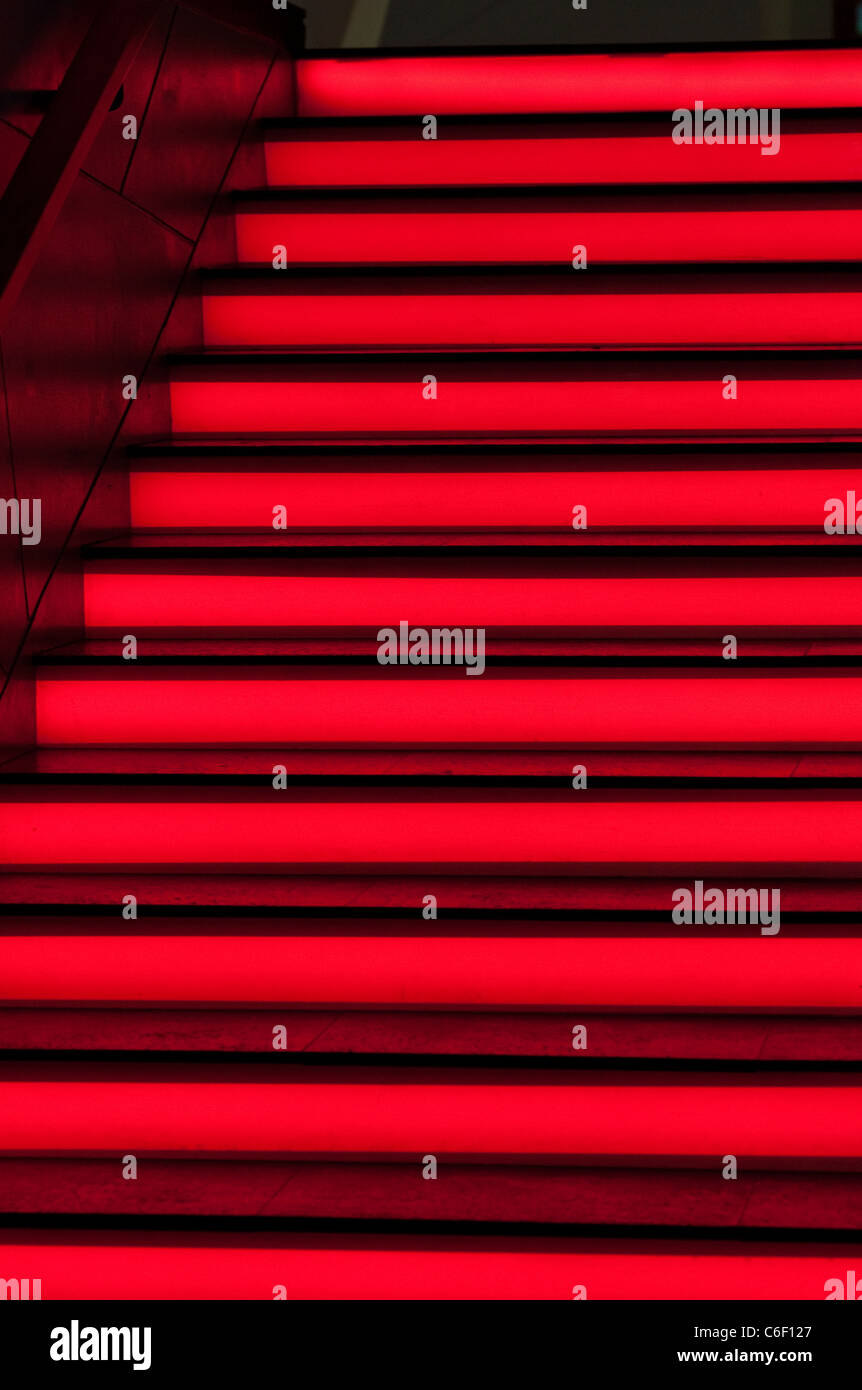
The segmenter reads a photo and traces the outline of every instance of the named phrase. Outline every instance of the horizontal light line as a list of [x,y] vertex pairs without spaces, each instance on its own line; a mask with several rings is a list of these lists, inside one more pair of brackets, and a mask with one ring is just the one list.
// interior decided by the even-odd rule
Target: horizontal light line
[[572,1300],[575,1285],[585,1286],[589,1300],[823,1300],[828,1279],[846,1283],[846,1269],[862,1265],[862,1241],[855,1250],[745,1244],[727,1244],[721,1253],[693,1242],[683,1242],[670,1254],[645,1241],[633,1250],[627,1242],[449,1237],[288,1237],[234,1240],[213,1238],[200,1244],[161,1232],[134,1241],[120,1234],[100,1238],[68,1233],[35,1241],[12,1231],[0,1234],[0,1251],[6,1271],[30,1271],[42,1280],[42,1300],[254,1300],[271,1300],[282,1287],[288,1300]]
[[[596,938],[384,936],[68,936],[3,936],[0,996],[7,1003],[213,1004],[351,1005],[369,1007],[546,1008],[716,1010],[862,1010],[862,941],[852,938],[783,939],[777,956],[764,949],[757,925],[713,928],[691,926],[691,939],[654,937]],[[263,1018],[261,1036],[270,1032],[270,1022]],[[722,935],[698,940],[706,930]]]
[[857,48],[831,50],[696,52],[643,54],[538,54],[390,57],[376,54],[364,59],[305,58],[297,60],[298,114],[305,117],[402,114],[416,117],[418,139],[423,112],[445,115],[646,111],[671,112],[699,100],[720,108],[817,108],[858,106],[862,71],[862,56]]
[[855,872],[862,863],[862,802],[805,798],[750,802],[709,799],[582,801],[573,790],[571,803],[515,800],[507,802],[289,801],[275,789],[271,800],[218,802],[8,801],[0,803],[0,864],[8,866],[177,865],[304,865],[469,866],[589,868],[697,868],[712,865],[767,866],[798,874],[809,864]]
[[736,399],[724,397],[723,374],[711,379],[543,379],[517,380],[504,365],[494,379],[438,378],[435,398],[424,396],[426,368],[417,362],[413,381],[383,374],[368,380],[368,370],[351,375],[348,368],[328,379],[175,379],[169,384],[173,430],[187,434],[326,433],[440,436],[471,432],[536,436],[645,433],[670,437],[684,435],[829,433],[856,435],[862,433],[862,380],[851,377],[804,377],[791,371],[786,378],[751,377],[739,366]]
[[267,180],[272,187],[389,187],[587,184],[593,185],[684,184],[727,182],[836,182],[857,180],[862,174],[862,131],[782,133],[778,155],[763,157],[758,143],[679,146],[670,140],[671,122],[664,135],[576,137],[508,136],[501,138],[465,137],[444,129],[436,141],[420,139],[420,123],[411,138],[347,140],[331,139],[268,139],[265,144]]
[[[235,216],[238,262],[272,264],[275,246],[285,246],[287,265],[319,263],[549,263],[571,267],[574,246],[586,247],[588,265],[603,264],[857,261],[862,241],[862,208],[854,206],[821,208],[811,205],[817,195],[801,193],[797,207],[636,209],[624,211],[598,211],[579,207],[576,198],[567,209],[488,206],[487,210],[439,209],[433,205],[407,212],[370,203],[367,209],[335,206],[329,211],[238,211]],[[589,274],[589,270],[571,270],[572,276]]]
[[501,347],[737,345],[747,346],[854,345],[862,341],[862,292],[759,292],[556,295],[491,293],[482,294],[412,293],[406,291],[390,294],[204,294],[203,299],[204,343],[209,347],[316,347],[338,345],[447,347],[453,345]]
[[853,1086],[692,1084],[601,1084],[506,1082],[411,1080],[323,1081],[279,1079],[229,1082],[148,1079],[132,1071],[113,1080],[45,1080],[23,1068],[17,1080],[0,1079],[0,1153],[18,1154],[224,1153],[389,1156],[454,1155],[487,1156],[687,1158],[718,1161],[725,1152],[744,1158],[848,1159],[862,1157],[862,1107]]
[[590,528],[622,530],[691,529],[823,530],[828,498],[839,498],[844,506],[849,492],[857,493],[862,504],[862,475],[858,469],[826,467],[815,469],[688,469],[672,471],[448,472],[130,472],[131,527],[164,530],[243,527],[272,532],[274,506],[285,506],[289,531],[326,528],[430,530],[451,528],[542,529],[571,530],[574,505],[585,505]]
[[543,629],[598,631],[612,629],[712,631],[718,639],[739,629],[774,628],[817,631],[844,628],[858,630],[862,613],[862,577],[854,575],[589,576],[525,576],[377,575],[173,573],[154,567],[150,573],[92,567],[83,580],[86,628],[135,633],[150,629],[332,628],[364,628],[370,637],[405,620],[422,626],[508,628],[539,632]]
[[37,733],[39,746],[82,745],[280,745],[533,746],[549,745],[570,747],[681,746],[862,746],[862,677],[754,677],[732,680],[723,676],[588,678],[463,678],[427,681],[421,668],[411,667],[412,680],[395,680],[381,670],[374,678],[255,678],[229,680],[217,677],[164,679],[147,673],[137,678],[41,678],[37,684]]

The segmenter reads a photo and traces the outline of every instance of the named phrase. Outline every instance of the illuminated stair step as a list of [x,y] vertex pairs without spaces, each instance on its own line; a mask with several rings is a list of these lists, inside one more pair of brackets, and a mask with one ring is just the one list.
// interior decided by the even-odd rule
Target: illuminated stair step
[[[376,189],[324,192],[250,191],[233,195],[238,263],[271,266],[279,254],[285,265],[438,264],[550,264],[586,279],[590,266],[648,264],[858,262],[862,222],[862,195],[855,189],[789,191],[783,188],[774,190],[633,192],[629,189],[587,193],[575,189],[497,190],[474,195],[457,188],[407,191]],[[586,268],[572,269],[574,247],[586,247]]]
[[263,1063],[238,1066],[90,1063],[81,1077],[79,1064],[8,1064],[0,1077],[0,1105],[4,1116],[0,1153],[17,1155],[188,1154],[309,1155],[410,1158],[432,1151],[438,1158],[458,1156],[620,1158],[719,1163],[722,1153],[732,1152],[740,1161],[785,1159],[797,1167],[862,1164],[862,1107],[858,1085],[829,1074],[774,1081],[767,1076],[702,1072],[697,1075],[648,1073],[627,1080],[596,1071],[583,1078],[540,1069],[456,1071],[438,1068],[295,1067],[286,1061],[277,1073]]
[[[858,635],[862,605],[862,574],[811,562],[801,573],[779,563],[746,570],[741,561],[715,574],[680,563],[676,573],[631,563],[621,575],[619,561],[591,574],[581,557],[572,556],[568,566],[552,562],[511,564],[453,556],[446,567],[420,558],[407,564],[392,559],[303,560],[294,554],[270,561],[281,569],[265,573],[250,560],[245,571],[229,560],[194,571],[194,562],[138,559],[127,563],[90,560],[83,579],[86,630],[116,634],[236,632],[243,633],[317,629],[362,631],[369,643],[400,640],[400,623],[407,622],[407,637],[414,627],[463,628],[518,631],[539,637],[543,632],[606,634],[610,630],[633,632],[644,641],[652,631],[714,635],[717,653],[726,634],[760,631]],[[473,654],[480,639],[473,632]]]
[[649,282],[597,274],[580,280],[572,273],[501,276],[481,274],[355,277],[278,274],[268,271],[245,276],[211,275],[204,280],[203,309],[204,345],[239,348],[462,347],[466,349],[521,347],[659,347],[736,345],[741,347],[854,346],[862,342],[862,282],[852,274],[809,276],[652,276]]
[[862,476],[858,469],[833,467],[826,457],[822,468],[652,469],[650,459],[642,470],[501,472],[437,471],[391,472],[222,471],[132,470],[130,474],[131,524],[134,529],[245,528],[271,534],[276,507],[284,507],[288,530],[461,530],[478,529],[571,531],[574,505],[585,506],[589,530],[695,530],[764,531],[781,530],[823,533],[827,518],[838,515],[832,499],[840,501],[844,526],[862,506]]
[[295,935],[163,934],[155,924],[145,933],[1,935],[0,998],[4,1004],[50,1005],[99,1004],[116,1008],[185,1004],[237,1008],[246,1005],[353,1008],[566,1009],[817,1013],[824,1010],[862,1012],[862,938],[829,936],[827,927],[813,937],[782,936],[776,955],[765,950],[756,926],[711,928],[723,935],[691,940],[703,927],[684,928],[688,936],[672,936],[659,926],[643,936],[543,936],[543,924],[536,921],[526,935],[435,934],[422,922],[423,933]]
[[413,1300],[572,1300],[574,1286],[586,1287],[589,1300],[822,1300],[828,1287],[846,1286],[846,1271],[862,1264],[862,1244],[717,1242],[675,1242],[671,1253],[660,1240],[647,1240],[453,1236],[276,1235],[199,1236],[154,1230],[147,1233],[0,1231],[0,1252],[7,1270],[41,1270],[43,1300],[271,1299],[276,1288],[288,1299]]
[[716,359],[683,353],[641,356],[611,355],[563,360],[553,354],[471,356],[446,354],[386,355],[201,354],[171,359],[170,398],[173,431],[181,435],[418,438],[496,437],[685,439],[690,438],[857,438],[862,436],[862,375],[858,357],[846,354],[771,359],[739,352]]
[[312,670],[297,677],[286,671],[273,675],[186,670],[164,675],[125,662],[122,672],[97,674],[83,667],[70,678],[43,672],[37,683],[37,738],[40,746],[112,746],[279,745],[450,747],[556,746],[574,750],[601,747],[689,747],[862,748],[862,675],[734,672],[732,668],[709,675],[661,671],[580,676],[487,671],[480,679],[467,680],[463,669],[433,680],[414,666],[394,680],[392,672]]
[[679,145],[672,140],[673,123],[668,116],[643,118],[622,124],[561,117],[535,121],[441,118],[435,141],[422,138],[423,125],[420,117],[344,123],[333,120],[272,123],[265,127],[264,146],[268,186],[297,188],[551,185],[555,184],[610,185],[797,182],[811,183],[856,181],[862,172],[862,124],[856,116],[801,116],[782,111],[778,154],[762,156],[759,142]]
[[297,60],[298,114],[302,117],[407,115],[419,117],[429,111],[439,115],[651,111],[670,113],[691,103],[695,91],[706,107],[807,109],[857,107],[862,76],[862,56],[856,48],[590,54],[536,53],[445,55],[302,58]]
[[474,792],[422,791],[422,800],[346,788],[340,797],[328,789],[316,794],[269,790],[222,795],[204,789],[154,790],[149,798],[133,787],[128,798],[111,789],[57,790],[47,802],[42,791],[10,793],[0,803],[0,865],[10,868],[79,869],[205,867],[219,871],[287,868],[410,871],[433,867],[452,871],[520,873],[542,868],[558,873],[685,874],[687,879],[725,871],[810,877],[830,873],[857,878],[862,868],[862,802],[854,794],[791,788],[787,793],[671,793],[505,792],[503,800]]

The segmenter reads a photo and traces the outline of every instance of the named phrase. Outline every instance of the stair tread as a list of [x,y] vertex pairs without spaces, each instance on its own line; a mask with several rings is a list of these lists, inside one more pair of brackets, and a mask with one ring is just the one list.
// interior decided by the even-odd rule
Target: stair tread
[[[676,638],[642,639],[610,636],[576,640],[535,637],[521,640],[503,638],[489,644],[488,659],[517,667],[531,665],[578,669],[591,666],[685,666],[727,669],[712,639]],[[345,672],[359,666],[377,669],[376,641],[325,636],[300,639],[272,635],[262,638],[240,637],[141,637],[138,646],[138,662],[171,662],[269,661],[300,665],[329,664],[343,667]],[[853,669],[862,655],[862,640],[852,638],[812,641],[750,637],[742,642],[737,657],[741,670],[752,664],[778,667],[800,663],[806,668],[819,664],[828,669],[844,664]],[[116,639],[92,638],[66,642],[33,655],[37,665],[112,664],[122,660],[123,669],[132,669],[117,651]]]
[[[560,875],[423,874],[420,888],[414,875],[398,872],[358,874],[299,874],[225,873],[205,876],[181,869],[172,871],[92,869],[82,865],[64,875],[30,870],[5,873],[0,916],[57,914],[69,922],[95,912],[115,922],[123,897],[130,892],[147,905],[147,915],[160,918],[176,916],[177,911],[208,917],[278,920],[298,913],[376,919],[382,914],[415,921],[423,893],[433,892],[448,910],[514,920],[542,918],[555,921],[666,921],[669,896],[679,884],[678,875],[574,878]],[[862,908],[862,881],[836,876],[826,879],[776,873],[770,881],[782,893],[782,918],[795,911],[803,920],[857,925]],[[711,880],[717,886],[738,886],[738,879],[715,874]]]
[[[479,112],[446,115],[444,123],[447,140],[468,134],[490,140],[511,138],[514,132],[563,135],[572,134],[612,138],[614,134],[652,132],[668,137],[666,112],[646,112],[607,111],[600,114],[573,111],[568,113],[534,112],[484,114]],[[283,134],[293,140],[307,139],[315,141],[333,133],[361,144],[369,132],[382,132],[390,136],[416,141],[421,132],[415,115],[351,113],[338,115],[283,115],[262,117],[255,126],[259,138],[268,139]],[[814,133],[862,129],[862,118],[857,109],[810,108],[782,112],[781,133],[807,131]]]
[[422,187],[439,183],[457,187],[568,184],[575,175],[586,185],[695,185],[718,182],[760,184],[796,182],[808,185],[854,178],[861,125],[858,112],[793,111],[782,110],[780,161],[753,159],[751,150],[732,145],[689,150],[684,161],[668,137],[669,115],[654,113],[605,112],[600,120],[592,113],[441,116],[437,140],[419,139],[424,130],[416,116],[297,117],[261,120],[256,131],[264,150],[268,185],[308,190],[325,187]]
[[214,265],[199,270],[197,279],[205,293],[262,292],[278,295],[345,293],[374,295],[399,294],[407,288],[432,295],[449,292],[473,296],[496,293],[511,296],[541,294],[574,298],[611,294],[671,296],[695,290],[712,294],[752,291],[763,293],[859,291],[862,287],[862,264],[827,263],[817,267],[805,262],[790,266],[781,262],[756,266],[717,266],[713,263],[669,263],[665,265],[595,266],[586,277],[573,276],[571,268],[550,264],[526,265],[519,263],[446,263],[410,265],[393,263],[355,265],[344,264],[274,270],[270,265]]
[[[658,1235],[663,1225],[699,1228],[710,1225],[760,1230],[765,1236],[777,1227],[795,1228],[800,1238],[818,1232],[835,1240],[858,1224],[862,1197],[859,1174],[740,1173],[736,1182],[717,1185],[711,1173],[694,1171],[618,1170],[578,1167],[447,1165],[447,1184],[436,1183],[423,1197],[424,1221],[463,1220],[474,1230],[481,1221],[509,1221],[518,1209],[527,1230],[530,1222],[552,1223],[564,1229],[571,1222],[595,1229],[602,1220],[612,1229],[635,1223]],[[76,1216],[112,1214],[115,1221],[191,1216],[243,1218],[247,1224],[264,1214],[272,1221],[337,1219],[394,1220],[415,1212],[415,1168],[402,1165],[292,1163],[288,1161],[198,1160],[148,1159],[148,1183],[117,1183],[113,1159],[0,1159],[0,1172],[8,1213],[73,1212]]]
[[805,557],[811,549],[823,549],[832,561],[836,551],[833,536],[825,533],[822,524],[810,531],[737,531],[575,532],[571,530],[519,532],[488,530],[469,532],[378,532],[362,529],[353,532],[275,531],[271,528],[231,532],[174,530],[144,531],[92,542],[81,548],[85,558],[94,561],[141,557],[190,558],[221,553],[238,558],[285,554],[288,558],[327,559],[332,557],[348,562],[355,558],[416,558],[419,564],[450,554],[490,560],[511,555],[514,563],[596,550],[601,555],[628,556],[639,550],[651,552],[656,562],[669,552],[699,548],[716,554],[720,563],[740,551],[754,563],[772,556],[777,548],[785,561]]
[[257,354],[279,347],[326,353],[334,348],[469,351],[481,348],[493,356],[532,346],[564,347],[573,351],[608,351],[630,346],[649,351],[681,345],[750,347],[769,346],[782,353],[819,344],[858,345],[860,273],[825,266],[819,280],[810,267],[793,270],[779,264],[767,275],[724,267],[705,270],[680,265],[673,274],[641,265],[631,276],[601,267],[584,277],[560,267],[535,268],[524,275],[515,267],[482,268],[459,266],[449,275],[444,267],[409,266],[409,273],[399,276],[396,267],[364,266],[360,274],[348,266],[325,273],[254,267],[244,277],[224,269],[201,274],[204,343],[216,353],[238,348]]
[[[209,785],[225,794],[204,800],[253,805],[273,798],[273,767],[287,766],[284,802],[302,804],[341,799],[385,805],[391,802],[471,802],[506,803],[572,801],[571,754],[482,754],[469,749],[462,764],[458,750],[446,750],[436,758],[411,754],[401,761],[398,750],[384,750],[363,758],[361,752],[294,751],[288,744],[270,749],[204,748],[184,750],[161,746],[87,750],[39,748],[37,755],[23,754],[0,767],[1,802],[36,802],[52,793],[58,801],[153,801],[155,796],[140,796],[143,787],[165,784],[175,788],[174,802],[194,801],[197,790]],[[608,803],[633,810],[644,804],[710,803],[730,798],[741,806],[778,794],[777,799],[809,804],[845,797],[854,803],[862,790],[862,758],[858,753],[817,755],[782,754],[616,753],[605,755],[588,749],[589,785],[578,792],[579,804]],[[124,777],[131,787],[124,795]]]
[[[504,1056],[537,1058],[569,1056],[571,1044],[570,1010],[555,1013],[457,1010],[289,1009],[275,1005],[290,1047],[321,1055],[342,1051],[358,1055],[435,1057],[446,1055],[484,1059]],[[624,1014],[591,1012],[586,1017],[591,1053],[598,1058],[644,1061],[688,1060],[720,1065],[729,1061],[857,1063],[862,1055],[862,1020],[853,1016],[827,1017],[797,1013]],[[0,1047],[7,1051],[147,1053],[270,1054],[272,1042],[272,1012],[235,1006],[186,1009],[160,1007],[138,1001],[135,1007],[89,1007],[82,1005],[0,1009]],[[843,1224],[841,1205],[830,1213],[833,1224]],[[0,1179],[9,1161],[0,1159]]]
[[[305,212],[321,211],[346,203],[356,203],[366,198],[372,204],[392,204],[392,211],[426,210],[428,203],[444,202],[448,210],[462,212],[482,209],[507,200],[527,204],[537,212],[574,204],[583,210],[598,210],[610,203],[619,211],[660,206],[676,211],[753,211],[765,208],[799,209],[799,192],[793,185],[765,186],[719,183],[682,190],[676,185],[665,185],[658,188],[604,185],[585,185],[574,182],[527,186],[519,184],[489,188],[466,188],[460,184],[394,188],[375,186],[302,189],[264,186],[235,189],[230,194],[231,205],[246,212],[267,211],[274,207],[300,205]],[[862,177],[849,184],[823,184],[805,188],[805,206],[830,210],[859,207],[862,202]]]
[[[514,789],[525,778],[524,785],[570,786],[572,755],[553,751],[407,750],[312,750],[286,747],[247,749],[227,747],[191,749],[156,746],[149,748],[119,747],[78,749],[39,747],[0,766],[0,786],[59,781],[84,784],[117,778],[174,778],[191,786],[207,780],[228,786],[271,784],[274,765],[287,766],[287,785],[349,786],[352,779],[367,779],[369,786],[391,787],[456,786],[461,778],[469,785],[493,787],[495,777]],[[589,780],[596,788],[697,788],[709,785],[734,789],[789,786],[802,793],[804,788],[861,784],[862,758],[860,753],[737,752],[671,751],[662,752],[589,750]]]
[[[640,368],[646,378],[656,374],[658,368],[670,363],[683,368],[681,379],[698,379],[710,361],[726,365],[726,356],[706,345],[693,362],[691,351],[675,348],[646,352],[631,348],[607,350],[588,360],[554,347],[520,348],[507,354],[505,361],[509,374],[519,369],[547,369],[561,373],[561,379],[603,379],[615,370]],[[254,375],[262,366],[307,366],[309,371],[318,371],[321,366],[356,366],[355,354],[341,349],[310,353],[289,349],[240,350],[191,348],[167,353],[162,360],[175,369],[201,367],[245,369]],[[835,370],[851,378],[860,361],[860,351],[856,346],[809,347],[793,355],[791,367],[800,373],[816,368],[821,376]],[[481,363],[490,375],[499,371],[498,358],[476,349],[460,352],[436,348],[424,354],[430,365],[439,360],[456,369]],[[764,374],[781,376],[789,368],[785,355],[770,348],[742,348],[734,356],[747,363],[761,364]],[[405,354],[401,351],[377,349],[363,354],[363,361],[374,367],[385,363],[395,369]],[[413,367],[405,369],[404,376],[413,381]]]
[[[249,454],[253,459],[308,460],[320,465],[329,459],[355,461],[358,468],[366,468],[370,458],[376,471],[408,471],[409,460],[444,459],[447,468],[469,467],[472,471],[498,467],[496,458],[508,460],[510,466],[520,459],[538,457],[544,470],[569,472],[573,463],[571,445],[554,441],[517,442],[497,441],[467,441],[454,449],[447,443],[414,443],[408,451],[382,442],[353,441],[340,444],[323,443],[301,446],[288,439],[281,441],[257,438],[213,441],[209,435],[188,435],[130,442],[124,450],[136,471],[166,461],[186,464],[200,458],[197,470]],[[766,441],[747,451],[732,443],[706,443],[693,450],[691,444],[642,442],[623,444],[597,444],[578,457],[585,468],[666,467],[691,468],[708,459],[710,468],[745,469],[751,467],[805,467],[813,457],[835,462],[837,468],[858,459],[858,448],[848,442],[825,440],[784,442]],[[553,459],[561,461],[552,469]]]

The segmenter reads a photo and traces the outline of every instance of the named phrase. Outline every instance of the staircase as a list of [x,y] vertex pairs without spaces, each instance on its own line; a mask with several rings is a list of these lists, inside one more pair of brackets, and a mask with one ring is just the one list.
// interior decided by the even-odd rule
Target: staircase
[[[307,57],[297,62],[298,114],[261,125],[268,185],[234,193],[235,259],[199,275],[204,346],[168,357],[172,435],[127,450],[131,531],[84,547],[84,627],[36,663],[37,747],[1,767],[0,1168],[3,1264],[41,1278],[44,1298],[815,1299],[862,1259],[862,882],[862,562],[855,535],[825,529],[830,499],[862,499],[862,115],[862,51],[822,50],[738,53]],[[670,112],[698,98],[708,107],[781,108],[781,147],[673,143]],[[379,662],[379,632],[400,627],[485,630],[484,666]],[[677,922],[674,893],[707,889],[780,891],[780,920]]]

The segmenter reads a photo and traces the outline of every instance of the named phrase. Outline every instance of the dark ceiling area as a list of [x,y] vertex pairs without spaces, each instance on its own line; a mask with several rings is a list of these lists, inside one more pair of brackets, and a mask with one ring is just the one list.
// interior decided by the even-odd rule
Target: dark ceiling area
[[854,0],[668,0],[546,0],[525,4],[523,0],[400,0],[305,0],[309,47],[425,47],[471,45],[582,44],[611,45],[658,43],[707,43],[805,39],[812,40],[851,36],[856,26]]

